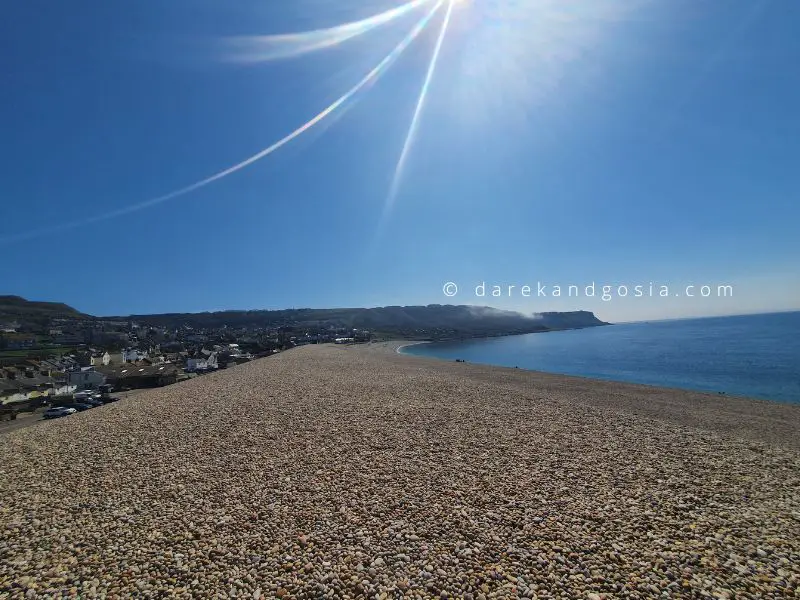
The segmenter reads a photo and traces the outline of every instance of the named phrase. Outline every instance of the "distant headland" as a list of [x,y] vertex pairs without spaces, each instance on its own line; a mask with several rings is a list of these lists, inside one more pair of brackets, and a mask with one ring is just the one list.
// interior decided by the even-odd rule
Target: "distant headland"
[[130,321],[153,327],[170,329],[185,328],[211,330],[220,328],[235,329],[283,329],[307,332],[354,330],[369,331],[371,339],[441,340],[521,334],[608,325],[589,311],[549,312],[526,314],[484,306],[431,304],[424,306],[390,306],[371,308],[339,308],[321,309],[303,308],[279,310],[229,310],[216,312],[149,314],[97,317],[83,313],[63,303],[30,301],[17,296],[0,296],[0,322],[13,322],[23,324],[41,324],[54,318],[113,322]]

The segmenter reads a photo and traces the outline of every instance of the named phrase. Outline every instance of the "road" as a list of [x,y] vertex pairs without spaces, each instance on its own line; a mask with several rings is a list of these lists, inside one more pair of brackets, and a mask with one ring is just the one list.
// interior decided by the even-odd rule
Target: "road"
[[27,427],[42,420],[42,415],[46,408],[47,407],[37,409],[33,412],[24,412],[18,413],[17,418],[11,421],[0,421],[0,435],[2,435],[21,428]]

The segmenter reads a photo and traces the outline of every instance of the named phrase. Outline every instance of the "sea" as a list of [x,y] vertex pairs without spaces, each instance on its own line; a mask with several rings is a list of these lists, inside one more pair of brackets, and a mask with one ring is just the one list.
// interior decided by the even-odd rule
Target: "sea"
[[511,367],[615,381],[629,382],[800,404],[800,312],[779,313],[687,319],[619,324],[581,329],[449,342],[437,342],[408,345],[400,349],[402,353],[448,360],[462,359],[468,362]]

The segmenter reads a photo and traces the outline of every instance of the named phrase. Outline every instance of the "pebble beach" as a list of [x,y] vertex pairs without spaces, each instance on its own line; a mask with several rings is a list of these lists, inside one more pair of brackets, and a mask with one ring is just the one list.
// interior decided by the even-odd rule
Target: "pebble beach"
[[790,405],[405,356],[395,353],[396,343],[355,346],[307,346],[163,388],[143,391],[116,403],[0,435],[0,597],[17,598],[443,598],[534,598],[595,600],[617,598],[800,598],[800,407]]

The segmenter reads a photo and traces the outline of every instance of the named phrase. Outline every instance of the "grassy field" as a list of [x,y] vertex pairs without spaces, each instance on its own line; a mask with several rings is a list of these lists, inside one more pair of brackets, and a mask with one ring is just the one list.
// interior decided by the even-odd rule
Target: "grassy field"
[[54,346],[31,349],[7,350],[0,350],[0,360],[7,359],[25,359],[56,355],[60,356],[66,354],[70,354],[75,352],[75,348],[69,347],[61,347]]

